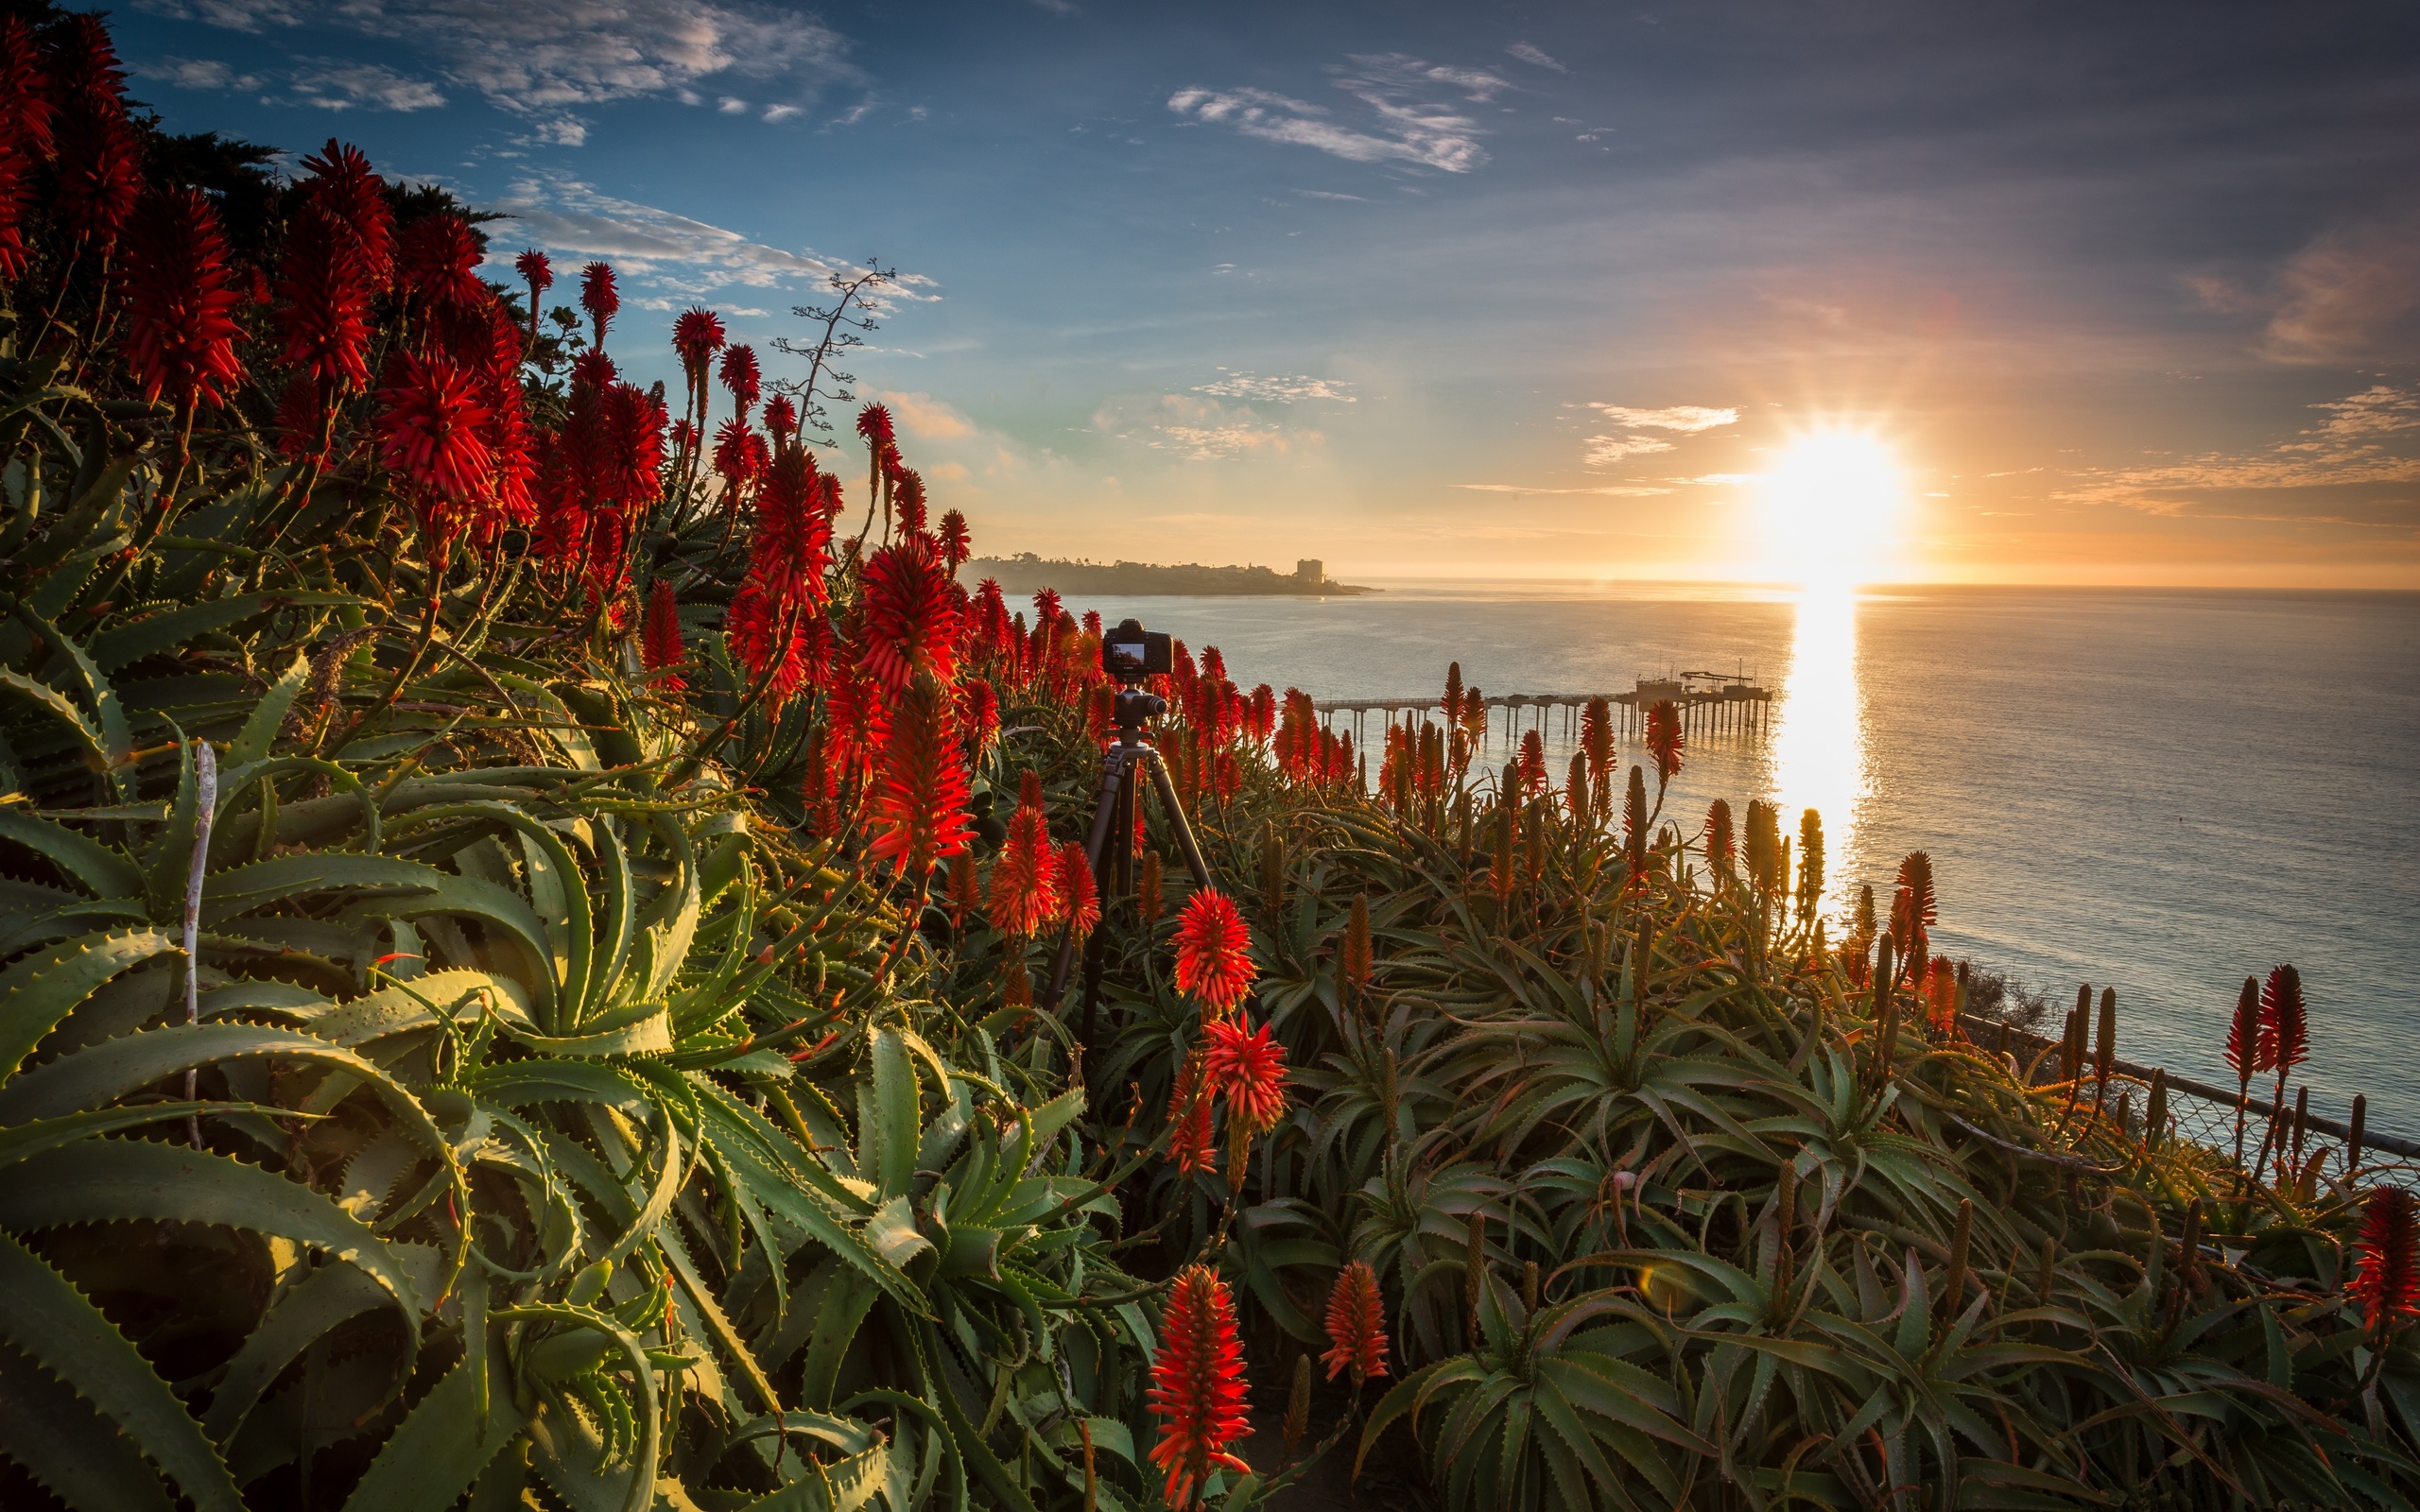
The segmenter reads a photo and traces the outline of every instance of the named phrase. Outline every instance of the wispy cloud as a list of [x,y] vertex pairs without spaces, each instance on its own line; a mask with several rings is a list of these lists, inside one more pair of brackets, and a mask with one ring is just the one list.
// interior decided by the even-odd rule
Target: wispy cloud
[[1303,375],[1259,375],[1245,371],[1231,371],[1221,366],[1218,370],[1228,375],[1211,384],[1195,386],[1192,391],[1220,397],[1290,404],[1307,400],[1332,400],[1349,404],[1357,402],[1349,383]]
[[1362,109],[1346,119],[1322,105],[1250,86],[1223,91],[1194,87],[1179,90],[1168,99],[1168,110],[1193,120],[1229,126],[1247,137],[1311,147],[1352,162],[1409,163],[1453,173],[1468,173],[1489,161],[1478,139],[1485,133],[1476,119],[1436,97],[1453,93],[1472,103],[1485,103],[1512,85],[1487,71],[1433,63],[1404,54],[1352,55],[1349,66],[1334,65],[1335,87],[1352,96]]
[[1324,436],[1314,430],[1298,429],[1216,399],[1169,394],[1150,402],[1112,401],[1095,413],[1094,425],[1098,430],[1193,461],[1211,461],[1251,455],[1287,453],[1298,444],[1323,441]]
[[233,89],[250,90],[260,88],[264,81],[260,75],[239,73],[228,63],[214,60],[199,60],[175,57],[164,57],[130,64],[130,71],[139,77],[160,81],[173,88],[202,91]]
[[306,65],[289,76],[294,102],[331,110],[368,109],[406,112],[444,107],[446,99],[435,85],[377,63],[354,63],[332,59],[306,60]]
[[1507,54],[1521,61],[1561,73],[1568,73],[1564,65],[1540,48],[1527,42],[1515,42],[1504,48]]
[[1736,423],[1740,416],[1737,407],[1715,407],[1685,404],[1654,408],[1639,408],[1592,402],[1588,407],[1600,412],[1614,424],[1631,429],[1656,429],[1686,433],[1695,433]]
[[1606,468],[1632,456],[1669,452],[1674,449],[1672,441],[1651,437],[1625,437],[1593,436],[1586,438],[1583,453],[1584,465],[1593,468]]
[[[515,183],[505,198],[485,207],[511,215],[513,231],[499,224],[493,234],[491,261],[505,266],[516,250],[515,231],[545,249],[578,256],[610,258],[626,276],[675,295],[698,296],[732,287],[768,288],[819,284],[832,274],[853,268],[846,259],[829,259],[809,249],[790,250],[750,240],[739,232],[655,207],[605,195],[588,183],[572,179],[533,177]],[[886,298],[902,301],[934,300],[933,280],[909,272]]]
[[[2262,453],[2209,453],[2140,466],[2088,471],[2052,496],[2066,503],[2118,506],[2154,515],[2409,528],[2420,505],[2420,491],[2401,486],[2420,483],[2420,457],[2387,438],[2420,430],[2420,393],[2381,384],[2344,398],[2311,405],[2326,418]],[[2368,514],[2346,514],[2347,505],[2385,506]]]
[[2278,275],[2278,299],[2265,334],[2264,354],[2282,361],[2315,362],[2359,357],[2378,351],[2383,336],[2420,306],[2420,214],[2410,214],[2390,221],[2377,221],[2334,231],[2316,239],[2287,263]]
[[[812,100],[825,88],[860,83],[846,39],[810,15],[760,0],[353,0],[323,9],[287,0],[137,0],[147,11],[248,32],[317,25],[337,26],[393,43],[399,52],[424,52],[439,78],[480,94],[493,106],[551,127],[550,140],[576,143],[586,135],[577,111],[631,97],[680,94],[700,79],[784,80],[797,101]],[[340,90],[310,98],[319,105],[346,95]]]
[[1451,486],[1461,490],[1518,495],[1597,495],[1636,497],[1664,495],[1674,491],[1668,488],[1645,485],[1616,485],[1577,488],[1543,487],[1498,483],[1460,483]]

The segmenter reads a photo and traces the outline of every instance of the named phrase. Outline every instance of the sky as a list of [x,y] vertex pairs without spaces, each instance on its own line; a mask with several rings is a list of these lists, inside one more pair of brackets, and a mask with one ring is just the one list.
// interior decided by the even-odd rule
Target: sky
[[[626,305],[608,345],[630,376],[680,383],[665,339],[677,311],[703,303],[787,377],[827,277],[873,263],[902,274],[849,370],[858,397],[887,402],[937,505],[967,513],[980,552],[1169,561],[1326,563],[1331,576],[1791,580],[1794,554],[1836,532],[1820,491],[1786,530],[1765,480],[1811,436],[1869,438],[1903,504],[1870,528],[1858,570],[1883,580],[2420,588],[2420,11],[2407,4],[1733,3],[1615,6],[1028,0],[811,8],[750,0],[132,0],[112,17],[134,90],[174,130],[216,129],[302,153],[338,136],[393,176],[438,182],[489,211],[496,277],[528,245],[553,255],[564,303],[579,261],[613,262]],[[842,477],[865,468],[840,413]]]

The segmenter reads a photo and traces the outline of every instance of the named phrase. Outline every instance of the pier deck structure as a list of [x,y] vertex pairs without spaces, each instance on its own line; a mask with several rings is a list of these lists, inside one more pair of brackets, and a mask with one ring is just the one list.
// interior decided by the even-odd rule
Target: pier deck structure
[[[1741,676],[1695,671],[1663,679],[1638,679],[1630,691],[1601,694],[1553,692],[1481,696],[1491,713],[1489,732],[1510,743],[1530,728],[1573,739],[1579,733],[1581,712],[1594,697],[1606,697],[1616,713],[1617,736],[1630,737],[1644,733],[1647,712],[1659,702],[1671,702],[1682,714],[1684,731],[1691,735],[1737,734],[1760,737],[1769,731],[1772,693]],[[1337,715],[1351,716],[1356,745],[1366,745],[1368,714],[1382,713],[1385,726],[1414,721],[1442,710],[1442,696],[1406,696],[1315,701],[1314,708],[1331,727]],[[1498,709],[1509,713],[1500,722],[1492,713]]]

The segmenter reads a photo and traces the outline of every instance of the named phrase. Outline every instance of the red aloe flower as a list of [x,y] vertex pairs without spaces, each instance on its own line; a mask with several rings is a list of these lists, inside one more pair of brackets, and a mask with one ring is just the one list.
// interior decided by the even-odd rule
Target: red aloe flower
[[798,427],[797,411],[791,400],[786,395],[777,394],[765,404],[764,419],[767,429],[771,435],[777,447],[788,443]]
[[371,297],[385,291],[392,278],[396,256],[395,228],[382,180],[372,170],[367,157],[354,147],[330,139],[320,156],[303,158],[302,165],[311,175],[302,184],[305,203],[321,214],[345,235],[351,257],[349,269]]
[[537,334],[543,295],[553,284],[550,261],[543,251],[528,248],[515,258],[514,267],[522,276],[528,289],[528,339],[534,343]]
[[138,142],[125,109],[122,71],[102,17],[90,13],[71,13],[50,30],[52,98],[57,110],[50,130],[56,153],[57,206],[61,224],[80,241],[104,251],[112,248],[142,194]]
[[759,397],[761,389],[761,375],[756,356],[750,345],[733,345],[725,352],[719,369],[722,383],[733,394],[737,417],[744,421]]
[[1016,937],[1036,936],[1057,913],[1057,867],[1045,816],[1038,802],[1021,803],[1011,818],[1009,836],[993,867],[988,915],[994,927]]
[[746,492],[764,473],[768,460],[760,438],[751,429],[744,416],[734,416],[718,429],[713,457],[714,468],[723,481],[726,507],[736,507]]
[[1658,700],[1650,710],[1646,740],[1658,774],[1659,793],[1682,768],[1685,741],[1678,709],[1670,700]]
[[493,460],[481,434],[489,417],[474,375],[440,354],[422,359],[407,352],[397,352],[389,369],[387,386],[377,394],[381,413],[376,421],[384,464],[404,477],[420,516],[430,560],[441,563],[474,509],[486,496]]
[[1198,1052],[1180,1064],[1167,1111],[1170,1129],[1169,1157],[1181,1174],[1189,1176],[1215,1170],[1217,1143],[1214,1115],[1214,1097],[1204,1082],[1203,1057]]
[[2225,1047],[2225,1059],[2238,1075],[2239,1084],[2248,1084],[2253,1075],[2274,1068],[2274,1046],[2265,1034],[2260,984],[2256,977],[2246,975],[2232,1020]]
[[977,760],[996,737],[999,730],[999,706],[996,692],[989,679],[975,678],[962,684],[964,720],[971,734],[973,751]]
[[147,200],[131,239],[129,262],[130,308],[125,354],[146,400],[156,400],[166,394],[182,413],[201,403],[217,404],[243,373],[233,346],[239,331],[233,315],[238,301],[226,266],[227,247],[216,214],[206,197],[193,188],[158,191]]
[[959,642],[965,630],[965,616],[929,539],[912,535],[876,552],[866,565],[862,667],[885,686],[896,690],[920,672],[947,682],[956,677]]
[[2348,1292],[2360,1302],[2372,1329],[2381,1330],[2420,1311],[2420,1211],[2408,1188],[2382,1185],[2372,1190],[2363,1202],[2362,1221],[2355,1254],[2355,1276]]
[[1213,1013],[1223,1013],[1249,990],[1257,974],[1250,956],[1250,933],[1231,899],[1214,887],[1197,892],[1182,913],[1176,941],[1176,982],[1180,990],[1193,992]]
[[593,329],[592,347],[603,350],[608,327],[620,307],[614,272],[609,264],[596,260],[584,266],[581,272],[580,305],[592,318]]
[[13,280],[24,273],[28,259],[21,227],[32,192],[32,175],[54,152],[52,123],[55,112],[35,33],[25,17],[10,15],[0,18],[0,280]]
[[1188,1507],[1216,1467],[1248,1472],[1251,1467],[1225,1448],[1249,1434],[1244,1370],[1229,1289],[1210,1268],[1197,1263],[1178,1276],[1161,1318],[1160,1346],[1153,1359],[1150,1406],[1162,1420],[1161,1436],[1148,1457],[1167,1471],[1165,1497],[1172,1507]]
[[873,856],[890,860],[897,870],[922,879],[936,863],[964,851],[972,833],[968,815],[969,781],[950,693],[931,678],[918,678],[897,699],[879,760],[872,819],[874,839],[869,850]]
[[1732,813],[1727,800],[1718,798],[1710,803],[1706,822],[1704,847],[1709,867],[1719,876],[1730,876],[1736,863],[1736,849]]
[[288,228],[280,263],[278,293],[282,302],[278,321],[285,333],[284,360],[304,370],[328,389],[355,389],[367,387],[372,290],[363,279],[353,235],[324,209],[307,201]]
[[714,353],[726,345],[725,328],[717,314],[694,305],[676,318],[673,333],[673,344],[685,372],[691,374],[692,385],[702,385]]
[[2261,1035],[2268,1063],[2261,1069],[2277,1069],[2282,1084],[2285,1074],[2308,1059],[2308,1029],[2306,1008],[2298,972],[2293,966],[2280,964],[2271,971],[2261,994]]
[[658,686],[667,693],[678,694],[686,690],[685,680],[676,669],[683,663],[685,655],[674,593],[668,579],[657,579],[651,588],[645,613],[640,646],[643,664],[649,670],[667,674],[658,679]]
[[921,533],[925,529],[926,512],[925,487],[920,474],[914,470],[902,468],[896,479],[894,501],[901,528],[909,533]]
[[[971,550],[971,541],[966,521],[959,511],[953,509],[942,515],[938,532],[944,566],[953,575],[968,559]],[[1099,633],[1096,625],[1092,633]]]
[[1349,1370],[1357,1390],[1368,1378],[1387,1376],[1388,1339],[1383,1328],[1383,1300],[1375,1273],[1368,1263],[1357,1260],[1346,1264],[1337,1278],[1326,1310],[1325,1328],[1331,1347],[1322,1356],[1330,1381]]
[[475,233],[461,216],[448,213],[430,215],[413,224],[403,235],[399,254],[405,288],[434,311],[452,312],[479,308],[490,299],[489,291],[475,272],[482,254]]
[[1090,935],[1100,919],[1100,909],[1092,867],[1082,842],[1070,840],[1059,846],[1055,874],[1058,902],[1058,918],[1072,926],[1074,936],[1080,940]]
[[1268,1133],[1282,1120],[1286,1110],[1284,1045],[1274,1040],[1269,1023],[1249,1031],[1239,1021],[1217,1020],[1207,1025],[1208,1048],[1204,1071],[1209,1084],[1227,1099],[1232,1117],[1257,1133]]
[[855,425],[858,435],[878,450],[889,447],[894,443],[894,429],[891,416],[887,407],[879,404],[869,404],[862,408]]
[[605,352],[593,349],[582,352],[573,360],[570,370],[570,383],[575,395],[580,390],[601,391],[612,387],[617,380],[617,370],[614,363]]

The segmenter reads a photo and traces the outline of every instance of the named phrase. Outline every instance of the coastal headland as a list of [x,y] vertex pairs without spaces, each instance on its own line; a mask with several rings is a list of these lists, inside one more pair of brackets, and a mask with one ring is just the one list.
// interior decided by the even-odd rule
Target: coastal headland
[[959,570],[960,580],[977,583],[987,577],[996,580],[1005,593],[1021,594],[1046,588],[1064,593],[1118,595],[1263,596],[1352,596],[1381,592],[1374,588],[1340,583],[1326,576],[1324,563],[1315,558],[1299,560],[1292,574],[1282,574],[1267,566],[1214,566],[1190,563],[1167,565],[1120,560],[1114,563],[1043,558],[1030,552],[1011,557],[969,559]]

